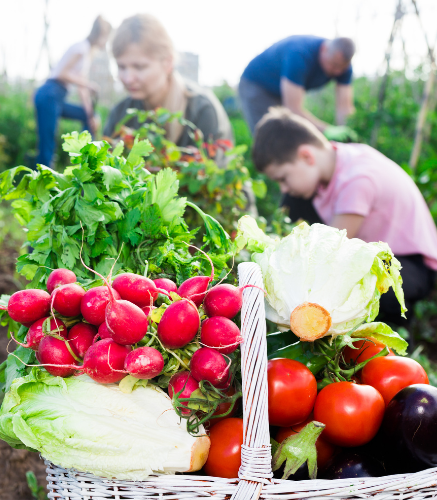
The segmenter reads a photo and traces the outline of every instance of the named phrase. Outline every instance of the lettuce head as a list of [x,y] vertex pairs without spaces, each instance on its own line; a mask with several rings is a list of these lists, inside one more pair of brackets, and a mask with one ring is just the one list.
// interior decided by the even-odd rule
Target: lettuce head
[[206,435],[192,436],[186,431],[186,420],[179,418],[173,409],[170,398],[161,390],[151,386],[139,387],[129,394],[122,392],[117,384],[98,384],[85,375],[67,378],[53,377],[44,370],[33,368],[29,375],[14,380],[3,402],[0,412],[0,438],[15,448],[24,448],[40,452],[43,457],[60,466],[94,474],[98,476],[123,480],[143,480],[153,473],[173,473],[200,469],[206,460],[209,449],[209,439]]
[[400,305],[399,313],[403,315],[406,311],[400,273],[400,264],[387,244],[381,242],[367,243],[358,239],[347,239],[346,230],[340,230],[321,224],[314,224],[310,226],[304,222],[295,227],[290,234],[282,239],[274,239],[265,235],[251,216],[244,216],[239,220],[236,244],[239,249],[245,248],[252,253],[252,260],[261,266],[266,296],[266,317],[283,329],[290,329],[290,317],[295,308],[305,303],[317,304],[329,312],[331,319],[330,328],[324,335],[334,335],[344,334],[364,322],[371,322],[378,315],[380,296],[392,287]]

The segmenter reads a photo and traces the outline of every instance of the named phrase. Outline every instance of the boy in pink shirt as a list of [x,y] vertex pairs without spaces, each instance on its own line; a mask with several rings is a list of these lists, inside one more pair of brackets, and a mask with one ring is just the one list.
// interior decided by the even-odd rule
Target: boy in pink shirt
[[[256,168],[279,183],[282,193],[310,200],[323,223],[341,229],[346,229],[349,238],[359,238],[367,242],[386,241],[403,266],[401,272],[407,308],[411,311],[406,317],[411,318],[412,308],[415,302],[427,296],[432,289],[437,268],[437,230],[426,203],[415,183],[397,164],[367,145],[331,143],[309,122],[284,108],[271,108],[258,124],[253,149],[253,157]],[[384,320],[402,324],[399,306],[394,295],[389,292],[381,297],[380,309]]]

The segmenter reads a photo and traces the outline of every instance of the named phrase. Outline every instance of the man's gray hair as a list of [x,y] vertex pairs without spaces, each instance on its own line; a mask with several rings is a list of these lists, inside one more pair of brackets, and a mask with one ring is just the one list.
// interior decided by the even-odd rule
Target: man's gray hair
[[328,41],[328,47],[331,53],[340,52],[347,63],[351,61],[356,49],[354,41],[350,38],[344,37],[339,37]]

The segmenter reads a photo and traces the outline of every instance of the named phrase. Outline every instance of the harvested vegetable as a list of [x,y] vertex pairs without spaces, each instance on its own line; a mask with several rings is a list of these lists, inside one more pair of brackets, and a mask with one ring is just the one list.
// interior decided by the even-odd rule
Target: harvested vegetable
[[[379,313],[379,298],[392,287],[400,304],[400,310],[402,314],[406,311],[401,283],[400,264],[386,243],[366,243],[358,239],[348,239],[345,230],[340,230],[320,224],[309,225],[304,222],[294,228],[289,235],[281,240],[275,240],[265,235],[251,216],[244,216],[239,221],[239,229],[236,241],[238,248],[246,247],[252,254],[252,260],[260,265],[262,271],[266,296],[266,317],[285,330],[291,329],[298,336],[304,335],[306,340],[312,340],[325,336],[334,336],[346,333],[362,323],[372,321]],[[317,324],[314,331],[308,331],[309,321],[315,319]],[[323,310],[308,305],[294,314],[295,309],[308,303],[320,306]],[[290,323],[292,312],[294,317]]]
[[294,308],[290,316],[290,330],[294,333],[303,341],[313,341],[322,337],[324,337],[331,327],[332,322],[331,317],[328,311],[318,304],[306,302]]
[[205,462],[208,455],[210,440],[203,431],[197,436],[191,436],[186,430],[185,421],[180,419],[173,410],[169,397],[160,389],[149,387],[139,387],[129,394],[124,394],[117,385],[100,385],[84,375],[65,379],[52,377],[44,371],[34,368],[28,376],[15,380],[3,403],[0,413],[0,437],[13,447],[40,451],[42,456],[63,467],[89,472],[98,476],[123,480],[143,480],[153,473],[173,473],[199,470]]

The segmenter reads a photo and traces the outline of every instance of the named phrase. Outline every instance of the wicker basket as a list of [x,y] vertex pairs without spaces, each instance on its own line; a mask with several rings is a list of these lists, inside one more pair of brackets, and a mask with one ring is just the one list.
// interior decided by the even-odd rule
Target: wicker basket
[[[249,500],[262,499],[283,500],[308,498],[314,500],[328,497],[332,499],[353,499],[374,498],[380,500],[437,498],[437,467],[413,474],[343,480],[283,481],[272,478],[267,405],[267,368],[265,311],[263,293],[257,288],[249,288],[244,291],[243,307],[241,312],[243,343],[241,347],[242,362],[244,428],[244,443],[242,447],[242,462],[238,479],[225,479],[213,477],[186,475],[155,475],[142,482],[107,480],[85,473],[60,468],[46,461],[50,493],[48,498],[70,500],[125,500],[129,499],[144,500],[160,499],[173,500],[214,498],[214,500],[227,499]],[[240,285],[252,284],[262,288],[263,284],[259,266],[253,263],[243,263],[238,266]]]

